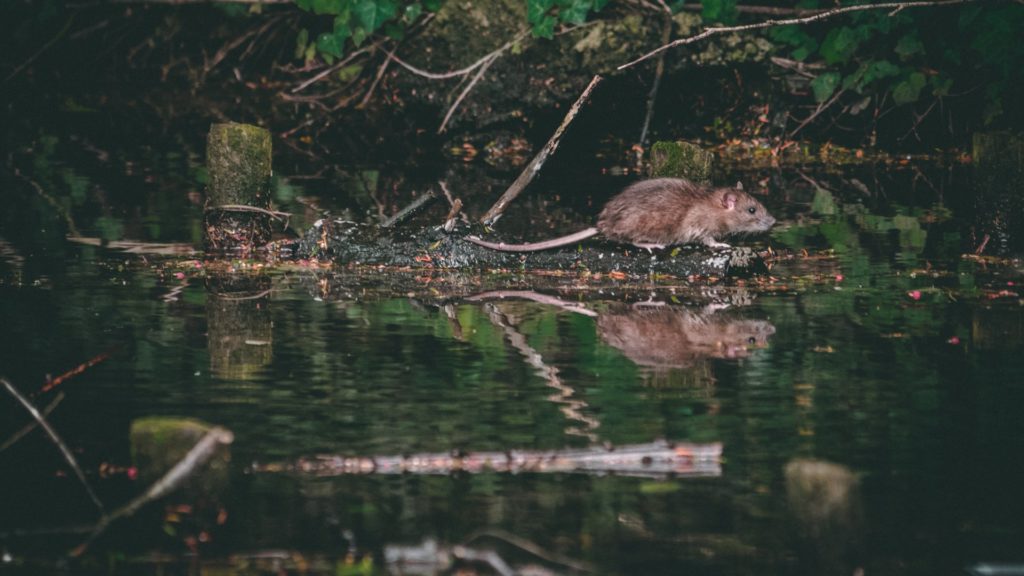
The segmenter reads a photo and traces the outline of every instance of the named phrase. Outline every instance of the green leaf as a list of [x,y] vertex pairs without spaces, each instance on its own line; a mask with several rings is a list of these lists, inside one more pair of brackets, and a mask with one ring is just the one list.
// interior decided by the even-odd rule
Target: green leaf
[[403,26],[397,22],[388,22],[384,27],[384,32],[386,36],[395,40],[401,40],[404,38],[405,30],[404,26]]
[[544,16],[542,20],[534,25],[532,32],[535,37],[545,38],[549,39],[553,38],[553,33],[556,22],[555,18],[551,16]]
[[794,50],[791,54],[792,58],[797,61],[803,61],[810,55],[812,50],[807,47],[801,47]]
[[554,0],[527,0],[527,17],[529,22],[535,25],[534,32],[534,36],[541,36],[537,32],[537,26],[540,25],[548,11],[554,6]]
[[301,9],[306,11],[310,11],[312,7],[312,0],[295,0],[296,5]]
[[419,1],[406,6],[404,12],[403,19],[406,23],[411,24],[422,14],[423,8]]
[[437,12],[440,8],[444,0],[423,0],[424,8],[428,11],[433,12]]
[[909,75],[908,78],[899,83],[893,90],[893,99],[896,104],[905,104],[914,102],[918,100],[921,89],[926,85],[926,78],[922,73],[916,72]]
[[902,36],[895,46],[895,51],[904,61],[916,54],[924,53],[924,45],[918,37],[916,33],[913,32]]
[[339,45],[343,46],[345,41],[353,35],[351,29],[347,23],[342,24],[336,18],[333,34]]
[[590,0],[573,0],[570,5],[559,12],[559,18],[562,22],[566,22],[579,25],[585,23],[592,4]]
[[351,20],[351,14],[350,10],[346,9],[334,18],[333,24],[333,28],[336,33],[343,28],[347,30],[350,28],[349,24]]
[[307,29],[303,27],[297,35],[296,40],[295,58],[298,59],[302,58],[306,51],[309,40],[309,33]]
[[859,35],[850,28],[845,26],[840,28],[831,30],[823,41],[820,49],[820,53],[827,63],[834,64],[847,61],[853,55],[860,43]]
[[602,10],[604,6],[608,4],[609,0],[593,0],[593,8],[595,12]]
[[932,87],[932,93],[936,96],[948,96],[953,84],[953,79],[940,74],[930,77],[930,83]]
[[877,79],[882,79],[895,76],[899,74],[899,68],[894,64],[886,60],[881,60],[877,61],[872,61],[865,74],[865,83],[871,82]]
[[358,21],[365,29],[369,33],[374,32],[381,27],[384,22],[395,17],[397,9],[397,6],[394,0],[355,0],[353,7],[353,11]]
[[817,102],[824,102],[834,93],[839,84],[841,77],[839,73],[833,72],[829,72],[820,75],[813,80],[810,84]]
[[702,0],[702,17],[708,21],[730,23],[734,22],[737,14],[736,5],[736,0]]
[[366,29],[360,26],[358,26],[352,30],[352,40],[354,45],[358,47],[364,42],[368,35]]
[[352,64],[342,68],[337,73],[337,79],[343,83],[347,83],[356,78],[363,71],[363,66],[359,64]]
[[322,53],[337,57],[341,57],[344,51],[343,44],[343,40],[339,41],[336,35],[331,33],[323,33],[318,36],[316,43],[317,50]]
[[312,4],[311,3],[312,11],[316,14],[337,14],[341,12],[343,7],[343,0],[311,0]]

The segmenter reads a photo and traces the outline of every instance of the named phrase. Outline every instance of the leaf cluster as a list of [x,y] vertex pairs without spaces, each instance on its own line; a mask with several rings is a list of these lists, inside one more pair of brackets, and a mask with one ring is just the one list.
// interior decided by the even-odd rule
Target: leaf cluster
[[598,12],[607,4],[609,0],[527,0],[527,18],[532,27],[533,36],[552,39],[556,24],[562,23],[573,24],[584,24],[592,12]]
[[308,60],[319,54],[329,62],[344,55],[350,47],[359,47],[372,35],[381,33],[396,40],[402,39],[407,28],[426,12],[436,12],[440,7],[442,0],[296,0],[296,5],[301,9],[317,15],[333,16],[332,27],[313,36],[306,27],[299,32],[296,44],[296,57]]
[[[1020,30],[1024,29],[1024,8],[1010,4],[992,5],[966,5],[953,13],[947,9],[904,11],[894,14],[882,10],[858,12],[824,26],[809,27],[791,26],[773,28],[768,32],[772,40],[787,47],[790,57],[798,61],[823,61],[829,68],[813,80],[810,86],[816,101],[825,102],[841,91],[862,97],[849,110],[855,114],[864,109],[875,94],[889,94],[896,105],[911,104],[929,97],[945,97],[957,82],[961,90],[971,90],[979,80],[990,86],[985,113],[986,122],[1001,114],[1003,88],[1020,77],[1024,59]],[[802,3],[811,8],[818,7],[816,1]]]

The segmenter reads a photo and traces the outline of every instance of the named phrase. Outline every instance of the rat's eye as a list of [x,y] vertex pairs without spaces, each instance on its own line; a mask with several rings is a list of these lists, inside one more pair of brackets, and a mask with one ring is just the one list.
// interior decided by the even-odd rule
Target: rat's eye
[[750,207],[749,207],[747,211],[751,214],[755,214],[756,212],[756,207],[752,206]]
[[757,340],[753,337],[749,337],[751,338],[748,338],[748,344],[752,345],[756,344]]

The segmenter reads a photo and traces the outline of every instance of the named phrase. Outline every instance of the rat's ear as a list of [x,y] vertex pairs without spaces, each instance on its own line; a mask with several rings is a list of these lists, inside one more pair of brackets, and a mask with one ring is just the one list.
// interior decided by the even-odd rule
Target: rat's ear
[[738,195],[733,191],[726,191],[722,196],[722,205],[725,209],[729,210],[733,210],[737,203],[738,199]]
[[740,191],[745,190],[741,181],[737,181],[736,186],[735,184],[735,189]]

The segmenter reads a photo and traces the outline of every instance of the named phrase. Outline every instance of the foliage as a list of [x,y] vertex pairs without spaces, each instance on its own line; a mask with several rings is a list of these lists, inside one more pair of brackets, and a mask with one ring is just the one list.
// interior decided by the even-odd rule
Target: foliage
[[591,13],[599,11],[607,4],[609,0],[527,0],[527,18],[532,27],[533,36],[552,39],[556,23],[583,24]]
[[[860,113],[874,94],[889,94],[896,105],[915,103],[927,97],[943,97],[949,94],[955,83],[962,91],[974,89],[979,80],[989,85],[984,120],[991,121],[1002,112],[1004,90],[1019,80],[1024,61],[1024,47],[1019,40],[1019,31],[1024,28],[1024,8],[1008,4],[995,6],[975,4],[953,11],[946,9],[904,11],[894,14],[881,10],[860,12],[817,26],[789,26],[770,29],[769,35],[775,41],[788,47],[791,58],[800,61],[821,60],[829,69],[813,80],[810,87],[816,101],[825,102],[841,91],[860,95],[861,102],[850,107],[851,113]],[[806,4],[812,8],[820,4],[815,0]]]
[[350,46],[359,47],[373,34],[383,34],[398,41],[403,38],[407,27],[414,23],[425,12],[437,12],[443,0],[295,0],[299,8],[317,15],[333,16],[331,28],[314,35],[304,28],[298,33],[295,55],[310,60],[318,53],[329,62],[344,55]]

